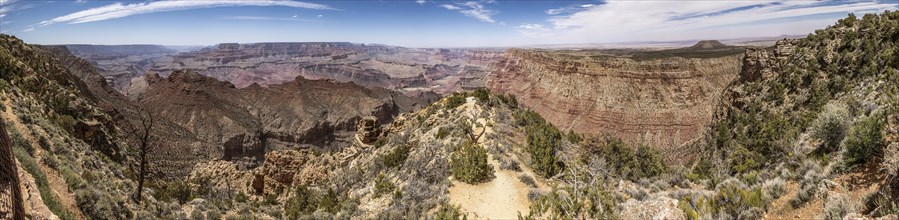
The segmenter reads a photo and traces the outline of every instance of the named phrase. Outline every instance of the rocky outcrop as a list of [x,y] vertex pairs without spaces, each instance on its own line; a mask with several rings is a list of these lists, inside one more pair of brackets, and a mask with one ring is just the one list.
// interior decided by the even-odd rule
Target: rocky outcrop
[[678,200],[665,197],[658,197],[649,200],[641,201],[631,199],[622,204],[621,203],[622,211],[621,219],[637,219],[672,220],[682,220],[687,218],[678,206]]
[[739,72],[739,55],[731,55],[712,58],[692,58],[670,57],[650,59],[635,59],[604,55],[600,52],[558,52],[511,49],[497,62],[495,69],[488,78],[487,86],[492,92],[515,95],[524,107],[532,109],[563,130],[572,130],[583,133],[602,133],[633,143],[637,143],[669,149],[700,137],[712,118],[714,107],[722,90]]
[[798,42],[796,39],[786,39],[777,42],[773,48],[761,49],[763,48],[747,48],[743,58],[740,80],[750,82],[772,77],[780,70],[780,66],[778,63],[786,60],[793,52]]
[[354,140],[354,144],[361,146],[363,146],[374,143],[380,134],[379,128],[377,122],[377,118],[369,116],[361,118],[359,122],[357,127],[355,136]]
[[267,189],[283,189],[298,185],[305,185],[309,186],[323,183],[329,180],[332,171],[336,163],[332,155],[320,155],[308,150],[284,150],[269,152],[264,156],[265,160],[258,167],[250,167],[242,166],[240,162],[219,160],[197,163],[191,170],[190,179],[203,179],[210,180],[210,187],[217,190],[243,192],[247,194],[263,195],[270,194],[278,194]]

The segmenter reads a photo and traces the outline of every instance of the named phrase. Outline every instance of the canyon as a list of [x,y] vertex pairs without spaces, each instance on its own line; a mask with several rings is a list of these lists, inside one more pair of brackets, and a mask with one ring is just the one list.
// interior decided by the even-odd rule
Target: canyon
[[[32,45],[12,35],[0,34],[0,169],[0,219],[25,218],[56,219],[573,219],[896,219],[899,209],[899,60],[895,54],[899,49],[899,11],[849,17],[799,39],[761,40],[741,45],[728,41],[702,40],[672,47],[451,48],[416,48],[340,42],[225,43],[195,48],[149,45]],[[22,211],[12,205],[25,204]]]
[[[171,53],[162,46],[154,45],[152,54],[129,48],[91,48],[80,45],[67,45],[78,56],[97,65],[100,73],[118,90],[131,96],[132,79],[141,77],[148,73],[156,73],[164,77],[176,70],[191,69],[203,75],[234,84],[239,89],[255,84],[265,87],[291,81],[298,76],[308,79],[332,79],[342,82],[350,82],[367,87],[377,87],[400,91],[407,94],[418,94],[428,92],[445,94],[484,86],[484,78],[494,57],[498,56],[503,50],[483,49],[422,49],[380,45],[370,45],[340,42],[305,42],[301,43],[259,43],[247,44],[225,43],[192,51]],[[131,51],[131,53],[114,53],[118,51]]]
[[326,79],[338,82],[349,82],[369,88],[393,90],[411,97],[434,97],[485,86],[498,94],[509,94],[518,97],[523,105],[545,115],[550,115],[547,119],[561,128],[581,133],[597,133],[623,139],[629,143],[644,144],[664,149],[678,148],[700,136],[711,119],[717,98],[725,85],[738,76],[742,47],[725,45],[717,41],[702,41],[691,47],[668,49],[601,49],[557,50],[525,49],[422,49],[337,42],[222,44],[190,51],[176,52],[161,46],[149,45],[106,46],[66,45],[74,54],[96,65],[99,73],[117,90],[133,100],[141,99],[149,84],[183,69],[188,69],[203,76],[229,83],[237,90],[274,87],[300,78],[310,80]]

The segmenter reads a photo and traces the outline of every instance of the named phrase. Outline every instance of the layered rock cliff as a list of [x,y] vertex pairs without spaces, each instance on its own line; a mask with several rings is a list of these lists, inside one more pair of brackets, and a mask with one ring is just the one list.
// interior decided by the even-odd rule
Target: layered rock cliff
[[464,89],[484,86],[484,77],[489,71],[489,63],[503,51],[496,50],[456,49],[420,49],[339,42],[305,42],[303,43],[261,43],[247,44],[225,43],[195,51],[176,54],[149,54],[142,56],[105,56],[103,48],[90,50],[90,45],[77,45],[81,52],[76,54],[93,62],[100,67],[100,71],[119,91],[128,92],[130,87],[144,85],[131,83],[132,79],[143,75],[148,72],[155,72],[164,76],[173,71],[188,68],[196,70],[199,74],[230,82],[240,89],[255,84],[264,86],[275,85],[291,81],[299,75],[307,79],[332,79],[342,82],[351,82],[368,87],[378,87],[399,90],[409,94],[416,94],[422,91],[433,91],[443,95]]
[[639,59],[607,55],[601,52],[550,51],[511,49],[500,58],[493,72],[489,75],[487,85],[492,92],[515,95],[523,106],[532,109],[560,128],[583,133],[600,133],[623,139],[627,142],[645,144],[664,148],[675,147],[699,137],[711,120],[718,97],[725,86],[739,75],[740,65],[739,55],[729,55],[710,58],[693,58],[671,57],[648,59]]
[[147,88],[137,100],[142,105],[164,118],[190,131],[195,137],[208,143],[221,144],[222,148],[201,149],[201,154],[210,159],[219,158],[230,160],[244,158],[261,161],[266,151],[276,149],[288,149],[322,147],[316,149],[333,149],[348,145],[351,141],[351,131],[355,130],[357,121],[363,116],[376,116],[380,121],[389,122],[394,115],[425,105],[437,96],[410,97],[383,89],[370,89],[350,83],[341,83],[329,80],[309,80],[299,77],[292,81],[269,87],[254,85],[240,89],[228,82],[223,82],[189,70],[174,72],[166,78],[153,74],[146,76]]

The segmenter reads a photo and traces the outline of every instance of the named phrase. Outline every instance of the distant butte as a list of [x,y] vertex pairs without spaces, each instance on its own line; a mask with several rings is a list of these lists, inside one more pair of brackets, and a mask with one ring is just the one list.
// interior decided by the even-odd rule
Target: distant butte
[[728,46],[716,40],[702,40],[689,48],[691,49],[712,49],[727,48]]

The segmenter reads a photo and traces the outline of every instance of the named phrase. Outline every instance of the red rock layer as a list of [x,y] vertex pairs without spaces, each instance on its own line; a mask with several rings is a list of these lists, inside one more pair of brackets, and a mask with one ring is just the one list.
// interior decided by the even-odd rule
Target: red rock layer
[[643,144],[665,148],[676,147],[701,136],[713,115],[713,110],[719,96],[726,84],[738,76],[740,69],[739,55],[716,58],[688,59],[677,57],[641,60],[619,57],[574,55],[557,52],[511,49],[497,62],[493,72],[488,76],[487,86],[494,92],[515,95],[523,106],[534,110],[562,130],[573,130],[583,133],[598,133],[620,138],[627,142]]

